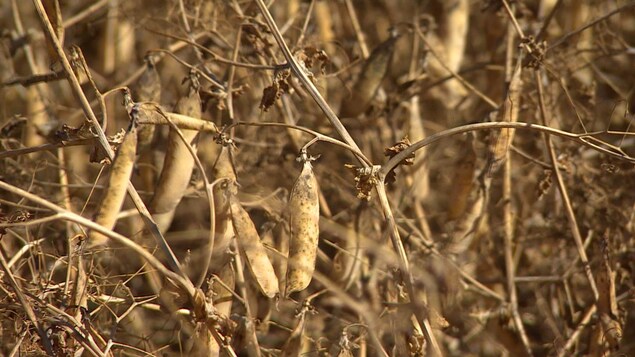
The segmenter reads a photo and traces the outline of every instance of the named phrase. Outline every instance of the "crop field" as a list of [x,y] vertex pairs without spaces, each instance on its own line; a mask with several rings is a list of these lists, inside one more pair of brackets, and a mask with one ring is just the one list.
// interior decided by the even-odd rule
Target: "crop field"
[[433,356],[581,356],[602,357],[635,356],[635,24],[635,0],[509,0],[5,0],[0,2],[0,356]]

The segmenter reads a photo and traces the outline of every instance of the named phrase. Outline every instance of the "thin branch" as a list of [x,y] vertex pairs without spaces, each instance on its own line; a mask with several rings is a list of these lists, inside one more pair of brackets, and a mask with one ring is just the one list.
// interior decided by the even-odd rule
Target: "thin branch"
[[532,131],[541,132],[570,140],[612,156],[630,162],[635,163],[635,158],[624,154],[600,147],[596,144],[592,143],[593,140],[599,140],[592,136],[600,133],[605,134],[606,132],[576,134],[542,125],[522,122],[485,122],[460,126],[445,130],[431,135],[422,140],[414,143],[409,147],[393,157],[386,163],[382,167],[378,174],[380,178],[385,177],[385,175],[397,166],[405,159],[420,149],[438,141],[448,138],[455,135],[473,131],[487,130],[509,128]]

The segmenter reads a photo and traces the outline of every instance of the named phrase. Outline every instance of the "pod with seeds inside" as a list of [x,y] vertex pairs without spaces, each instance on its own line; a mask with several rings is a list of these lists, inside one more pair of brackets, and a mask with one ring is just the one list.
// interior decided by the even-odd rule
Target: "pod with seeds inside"
[[261,241],[254,224],[236,196],[232,195],[230,198],[230,207],[234,231],[237,237],[238,245],[242,255],[245,257],[246,263],[260,290],[267,297],[272,298],[279,293],[279,287],[278,280],[268,255],[265,247]]
[[310,160],[304,155],[304,162],[302,172],[296,181],[290,195],[288,206],[290,230],[291,234],[289,245],[289,256],[287,264],[286,285],[286,295],[303,290],[308,286],[312,278],[316,260],[319,234],[319,205],[317,181],[313,172]]
[[[133,120],[118,149],[113,162],[106,191],[94,220],[98,224],[108,229],[112,229],[115,225],[117,216],[122,206],[135,161],[137,145],[137,128],[134,120]],[[103,244],[107,241],[107,236],[95,231],[90,231],[88,239],[90,247]]]
[[345,97],[341,105],[340,116],[352,118],[356,117],[367,109],[378,90],[387,72],[388,68],[394,49],[395,43],[399,36],[390,36],[392,37],[385,41],[372,51],[352,89],[352,93],[350,97]]
[[[172,221],[176,207],[183,197],[189,183],[194,164],[194,159],[186,145],[175,130],[170,128],[168,139],[168,145],[161,174],[149,209],[162,232],[166,232]],[[197,118],[201,117],[201,100],[198,91],[198,81],[194,75],[190,77],[189,93],[178,101],[175,109],[178,113]],[[181,130],[185,141],[196,150],[196,138],[199,131],[193,130]]]

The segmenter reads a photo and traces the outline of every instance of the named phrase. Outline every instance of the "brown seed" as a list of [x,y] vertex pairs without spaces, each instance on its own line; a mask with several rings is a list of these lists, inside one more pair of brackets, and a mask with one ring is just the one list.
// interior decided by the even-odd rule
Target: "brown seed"
[[286,295],[303,290],[308,286],[312,278],[317,254],[319,231],[319,210],[318,187],[310,162],[307,160],[304,164],[302,172],[295,183],[291,193],[288,206],[291,237],[289,245],[289,255],[286,278]]

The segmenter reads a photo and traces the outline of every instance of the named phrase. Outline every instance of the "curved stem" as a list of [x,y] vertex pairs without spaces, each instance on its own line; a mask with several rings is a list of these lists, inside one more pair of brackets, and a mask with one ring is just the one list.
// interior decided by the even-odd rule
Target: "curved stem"
[[442,139],[450,137],[455,135],[473,131],[509,128],[534,131],[541,132],[574,141],[591,148],[630,162],[635,162],[635,158],[628,156],[623,153],[615,152],[586,140],[597,140],[590,133],[576,134],[545,126],[536,124],[521,122],[485,122],[465,125],[442,131],[429,136],[424,139],[414,143],[409,147],[393,157],[386,163],[382,167],[377,174],[382,182],[386,174],[396,167],[403,160],[418,150]]

